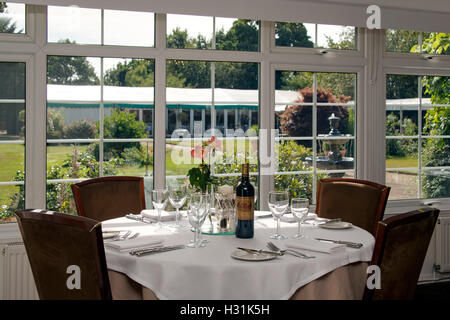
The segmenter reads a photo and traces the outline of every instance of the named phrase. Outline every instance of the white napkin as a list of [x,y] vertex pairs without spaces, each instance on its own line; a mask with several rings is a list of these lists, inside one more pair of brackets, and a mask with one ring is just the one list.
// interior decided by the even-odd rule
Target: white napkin
[[[158,214],[157,210],[151,209],[146,209],[141,211],[142,216],[148,218],[155,220],[158,220]],[[169,212],[162,210],[161,211],[161,221],[172,221],[176,220],[176,211],[174,212]]]
[[134,239],[118,241],[113,241],[105,243],[105,247],[106,246],[116,249],[120,251],[128,251],[134,249],[144,248],[154,246],[161,245],[164,241],[160,236],[156,237],[153,235],[149,235],[147,236],[139,236]]
[[306,238],[302,238],[294,240],[287,240],[284,242],[286,247],[294,249],[303,249],[311,251],[321,252],[330,254],[337,253],[345,251],[345,245],[341,244],[337,244],[319,241],[314,239],[308,238],[304,237]]

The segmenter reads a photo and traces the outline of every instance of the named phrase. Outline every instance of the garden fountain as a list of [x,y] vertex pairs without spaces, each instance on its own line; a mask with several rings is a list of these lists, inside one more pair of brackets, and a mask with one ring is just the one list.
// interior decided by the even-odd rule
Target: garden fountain
[[[340,133],[338,129],[340,118],[333,113],[328,119],[330,123],[330,127],[331,131],[327,134],[318,135],[320,146],[325,155],[315,157],[316,167],[323,170],[335,170],[354,169],[354,157],[345,157],[345,147],[350,140],[351,135],[345,135]],[[343,173],[329,173],[329,177],[342,177],[346,174],[342,172]],[[307,163],[312,166],[313,164],[313,157],[306,157]]]

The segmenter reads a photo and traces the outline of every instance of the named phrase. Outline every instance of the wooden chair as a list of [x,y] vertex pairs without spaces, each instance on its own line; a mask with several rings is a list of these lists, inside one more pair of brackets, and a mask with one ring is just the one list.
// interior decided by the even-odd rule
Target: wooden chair
[[78,215],[90,218],[101,222],[102,221],[123,216],[129,213],[139,213],[146,208],[145,201],[144,181],[142,177],[116,176],[96,178],[71,185],[74,197]]
[[378,222],[383,219],[384,213],[390,190],[390,187],[385,186],[372,182],[363,180],[347,178],[328,178],[319,180],[318,185],[316,212],[317,216],[324,218],[340,218],[370,232],[375,235]]
[[[64,300],[69,299],[82,300],[86,299],[93,300],[111,300],[111,292],[105,256],[102,233],[101,224],[91,219],[49,211],[33,209],[16,211],[16,216],[33,274],[35,282],[40,299],[53,299]],[[73,285],[76,281],[68,278],[76,275],[70,266],[79,267],[80,283],[80,289],[75,288],[69,289],[68,282]]]
[[381,285],[381,289],[368,289],[366,285],[363,299],[368,300],[379,300],[412,299],[429,245],[435,226],[439,214],[439,210],[432,208],[425,208],[392,217],[380,222],[376,236],[375,246],[372,258],[371,265],[376,265],[380,267]]

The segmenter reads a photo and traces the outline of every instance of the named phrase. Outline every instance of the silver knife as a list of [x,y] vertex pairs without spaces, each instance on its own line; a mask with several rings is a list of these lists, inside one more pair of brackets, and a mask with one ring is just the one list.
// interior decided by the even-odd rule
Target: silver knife
[[145,218],[141,215],[133,214],[127,214],[125,217],[129,219],[138,221],[150,224],[157,222],[148,218]]
[[184,248],[186,246],[184,245],[176,245],[172,246],[168,246],[164,247],[158,246],[160,247],[155,247],[148,249],[143,249],[131,251],[129,252],[131,256],[132,255],[139,256],[146,255],[150,254],[163,252],[175,250]]
[[338,244],[344,244],[347,246],[354,248],[360,248],[364,245],[361,243],[357,243],[348,241],[336,240],[320,238],[315,238],[316,240],[330,242]]
[[250,253],[263,254],[269,254],[273,255],[282,256],[283,254],[279,252],[272,251],[260,250],[248,248],[237,247],[239,248],[236,248]]

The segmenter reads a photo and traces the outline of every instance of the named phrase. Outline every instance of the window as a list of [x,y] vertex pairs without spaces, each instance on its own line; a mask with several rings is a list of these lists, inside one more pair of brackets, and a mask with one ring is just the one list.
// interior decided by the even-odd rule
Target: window
[[167,179],[185,179],[187,173],[190,168],[198,166],[203,160],[191,156],[191,151],[207,142],[213,135],[219,142],[212,157],[210,152],[203,161],[215,163],[211,166],[212,174],[218,178],[220,184],[236,185],[241,173],[241,165],[246,159],[251,165],[251,181],[257,186],[258,156],[257,132],[259,127],[258,63],[215,62],[167,60],[167,84],[166,95],[167,99],[166,116],[166,171]]
[[192,49],[213,49],[224,50],[247,51],[259,51],[259,23],[255,21],[246,19],[238,19],[214,17],[193,16],[173,14],[167,14],[167,48]]
[[386,51],[391,52],[414,53],[441,54],[450,54],[450,33],[436,33],[412,31],[387,29],[386,34]]
[[148,177],[146,184],[151,191],[153,170],[153,113],[154,61],[149,59],[125,59],[59,56],[48,56],[47,113],[47,208],[69,213],[76,212],[72,198],[70,184],[84,179],[110,175],[131,175]]
[[395,200],[406,199],[439,198],[450,197],[450,96],[449,92],[450,84],[450,77],[401,75],[387,74],[386,119],[386,183],[392,187],[390,199]]
[[324,48],[350,50],[356,50],[356,28],[343,26],[318,24],[281,22],[275,22],[275,46],[285,47]]
[[26,32],[25,25],[25,4],[20,4],[5,2],[0,2],[0,33],[8,33],[23,34]]
[[0,79],[0,223],[11,221],[16,209],[23,209],[25,205],[25,187],[24,183],[25,179],[25,63],[19,62],[0,62],[0,73],[2,76]]
[[351,73],[338,73],[282,71],[277,71],[275,76],[276,80],[275,103],[275,129],[279,129],[279,136],[276,140],[275,153],[278,169],[274,177],[275,190],[289,190],[292,197],[305,197],[315,202],[317,180],[326,177],[355,177],[356,160],[355,145],[356,75]]
[[[59,43],[66,43],[131,46],[154,46],[154,13],[109,10],[91,9],[75,7],[66,7],[48,6],[48,42]],[[104,30],[102,35],[102,25]]]

